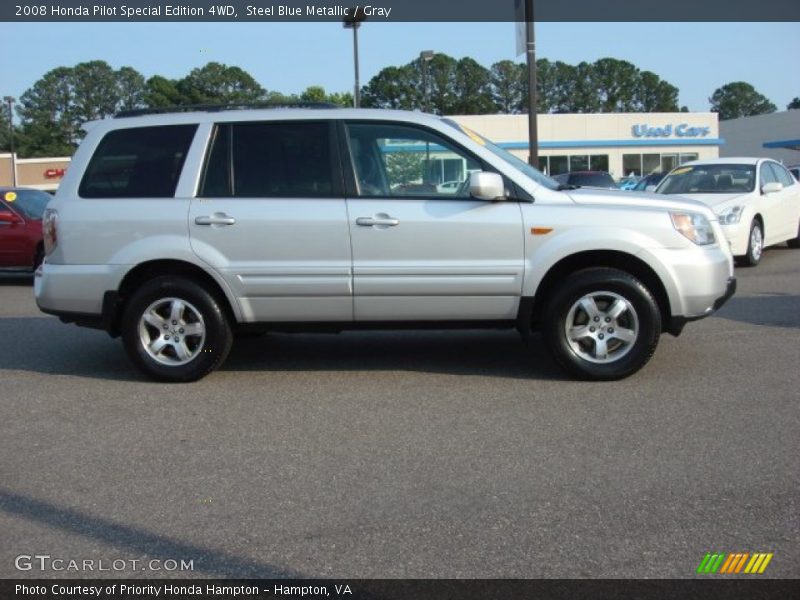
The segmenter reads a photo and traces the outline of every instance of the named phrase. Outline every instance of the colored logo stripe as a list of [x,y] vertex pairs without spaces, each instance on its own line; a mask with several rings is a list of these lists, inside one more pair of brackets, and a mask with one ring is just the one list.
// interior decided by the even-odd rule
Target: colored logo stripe
[[706,553],[696,571],[699,574],[736,574],[740,573],[751,574],[762,574],[773,557],[773,553],[756,553],[752,554],[746,553]]

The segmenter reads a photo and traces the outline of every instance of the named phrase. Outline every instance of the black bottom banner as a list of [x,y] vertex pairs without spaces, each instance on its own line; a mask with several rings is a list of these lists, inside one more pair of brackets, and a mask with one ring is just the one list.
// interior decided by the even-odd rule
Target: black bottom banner
[[488,580],[474,579],[446,580],[360,579],[324,580],[318,579],[296,580],[156,580],[89,579],[29,580],[0,580],[0,596],[3,600],[18,599],[61,600],[83,599],[112,600],[190,599],[211,600],[303,599],[308,600],[338,599],[345,600],[424,600],[607,599],[628,598],[640,600],[653,599],[736,599],[781,600],[800,597],[800,580],[755,579],[627,580],[532,580],[510,579]]

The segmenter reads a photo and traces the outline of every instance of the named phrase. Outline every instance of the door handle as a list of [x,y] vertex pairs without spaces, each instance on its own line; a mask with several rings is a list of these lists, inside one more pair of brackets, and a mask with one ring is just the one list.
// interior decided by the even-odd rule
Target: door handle
[[374,217],[358,217],[356,220],[356,224],[360,226],[382,226],[386,227],[399,225],[400,221],[387,215],[377,215]]
[[215,213],[210,216],[199,216],[195,218],[195,223],[198,225],[233,225],[236,223],[236,219],[227,215],[224,213]]

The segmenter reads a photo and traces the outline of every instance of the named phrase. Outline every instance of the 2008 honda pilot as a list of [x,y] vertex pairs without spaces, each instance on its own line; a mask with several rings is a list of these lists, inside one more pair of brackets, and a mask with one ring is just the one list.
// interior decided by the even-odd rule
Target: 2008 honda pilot
[[503,327],[540,332],[558,362],[579,378],[616,379],[635,373],[651,358],[662,332],[679,333],[686,322],[709,315],[734,293],[732,257],[713,213],[705,205],[680,198],[563,187],[517,158],[451,120],[410,112],[312,108],[223,109],[130,115],[92,123],[45,217],[45,262],[35,275],[35,294],[40,309],[69,322],[102,328],[121,338],[132,361],[149,376],[164,381],[193,381],[222,365],[238,330],[295,331],[406,327]]

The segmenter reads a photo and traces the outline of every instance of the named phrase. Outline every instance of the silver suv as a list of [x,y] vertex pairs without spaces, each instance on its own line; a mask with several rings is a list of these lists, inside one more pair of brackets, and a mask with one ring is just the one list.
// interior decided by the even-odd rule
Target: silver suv
[[472,131],[448,119],[408,112],[296,108],[242,110],[225,109],[133,114],[92,123],[44,219],[46,260],[34,278],[38,307],[66,322],[101,328],[121,339],[132,361],[148,376],[163,381],[195,381],[223,364],[237,331],[337,331],[346,329],[427,327],[516,328],[524,335],[539,330],[557,361],[577,377],[600,380],[628,377],[652,357],[662,331],[678,335],[686,322],[709,315],[735,292],[732,257],[714,213],[704,205],[678,198],[602,190],[585,190],[559,184]]

